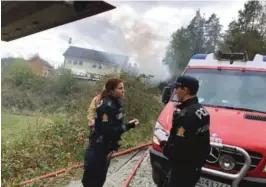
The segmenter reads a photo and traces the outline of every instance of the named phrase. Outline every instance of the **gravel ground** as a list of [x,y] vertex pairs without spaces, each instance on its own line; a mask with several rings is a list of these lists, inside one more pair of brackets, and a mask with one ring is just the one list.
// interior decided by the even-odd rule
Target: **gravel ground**
[[[108,172],[106,181],[104,187],[123,187],[124,184],[129,175],[139,161],[142,156],[145,152],[147,150],[140,150],[142,151],[130,153],[111,160],[110,166]],[[137,170],[135,174],[130,183],[129,187],[156,187],[156,186],[153,181],[152,176],[152,171],[151,167],[149,154],[147,154],[140,166]],[[80,180],[76,181],[72,181],[66,186],[64,187],[82,187]],[[134,157],[131,159],[129,158]],[[200,186],[195,186],[198,187]]]
[[149,153],[144,159],[140,166],[137,170],[129,186],[130,187],[156,187],[156,186],[153,181],[152,176],[152,172],[150,162],[150,160]]
[[[120,156],[111,160],[110,167],[109,167],[106,181],[104,187],[122,187],[124,184],[131,171],[136,165],[143,154],[144,154],[145,150],[142,150],[134,152],[121,156]],[[77,181],[72,181],[66,186],[64,187],[82,187],[81,181],[79,180]],[[134,157],[131,159],[129,158]]]
[[[138,152],[132,153],[129,155],[125,155],[123,158],[119,157],[114,159],[113,162],[112,167],[110,167],[104,187],[121,187],[123,186],[131,171],[136,165],[140,159],[144,152],[144,150]],[[135,156],[130,160],[128,162],[128,159],[132,156]],[[136,156],[133,155],[136,153]],[[127,162],[126,164],[124,163]]]

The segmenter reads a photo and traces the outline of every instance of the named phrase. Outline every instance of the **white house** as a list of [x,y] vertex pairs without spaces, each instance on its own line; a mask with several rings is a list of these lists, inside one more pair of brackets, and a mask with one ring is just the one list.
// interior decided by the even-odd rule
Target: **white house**
[[130,73],[132,70],[132,68],[128,61],[129,59],[127,56],[119,55],[100,51],[89,49],[82,48],[78,47],[70,46],[63,55],[64,55],[65,58],[64,63],[64,68],[68,69],[72,71],[72,73],[81,78],[88,79],[99,79],[102,75],[117,72],[118,74],[122,70]]

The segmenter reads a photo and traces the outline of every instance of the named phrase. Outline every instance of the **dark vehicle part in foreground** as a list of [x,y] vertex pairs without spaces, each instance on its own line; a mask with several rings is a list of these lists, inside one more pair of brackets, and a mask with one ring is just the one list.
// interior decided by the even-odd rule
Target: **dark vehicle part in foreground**
[[1,13],[2,17],[1,24],[1,35],[2,41],[10,41],[24,37],[33,34],[65,24],[89,17],[114,9],[115,7],[112,5],[103,1],[1,1]]

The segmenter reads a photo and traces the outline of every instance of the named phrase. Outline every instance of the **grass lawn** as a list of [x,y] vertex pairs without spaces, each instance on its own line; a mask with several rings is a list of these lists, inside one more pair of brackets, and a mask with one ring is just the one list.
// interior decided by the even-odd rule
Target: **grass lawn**
[[32,121],[36,121],[36,119],[37,117],[26,116],[20,115],[16,115],[5,112],[2,112],[1,115],[1,123],[2,137],[3,139],[7,139],[17,135],[23,130],[27,129]]
[[38,125],[39,124],[43,124],[51,122],[52,121],[47,118],[44,118],[40,116],[36,117],[30,116],[18,115],[12,114],[8,112],[4,111],[2,111],[1,116],[1,131],[2,139],[6,140],[10,140],[14,137],[18,137],[21,133],[21,132],[26,130],[31,127],[31,128]]

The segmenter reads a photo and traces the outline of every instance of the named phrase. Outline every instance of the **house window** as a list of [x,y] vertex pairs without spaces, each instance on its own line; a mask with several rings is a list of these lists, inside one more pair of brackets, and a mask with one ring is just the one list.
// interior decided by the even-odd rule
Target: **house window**
[[96,68],[96,65],[95,64],[91,67]]
[[80,60],[79,63],[79,65],[83,66],[81,65],[83,65],[83,61]]
[[72,60],[68,59],[67,61],[70,65],[72,62]]
[[76,60],[74,60],[74,64],[77,65],[78,61]]
[[102,69],[102,67],[103,66],[99,65],[99,69]]

